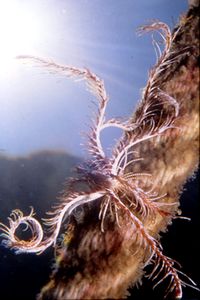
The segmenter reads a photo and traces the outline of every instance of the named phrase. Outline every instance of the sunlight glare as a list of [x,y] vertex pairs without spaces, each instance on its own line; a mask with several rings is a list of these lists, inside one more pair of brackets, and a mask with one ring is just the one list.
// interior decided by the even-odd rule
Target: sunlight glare
[[16,62],[14,58],[18,55],[28,53],[33,53],[36,44],[41,41],[41,30],[39,22],[38,17],[31,12],[31,11],[26,9],[16,1],[1,1],[0,6],[0,74],[4,75],[12,72]]

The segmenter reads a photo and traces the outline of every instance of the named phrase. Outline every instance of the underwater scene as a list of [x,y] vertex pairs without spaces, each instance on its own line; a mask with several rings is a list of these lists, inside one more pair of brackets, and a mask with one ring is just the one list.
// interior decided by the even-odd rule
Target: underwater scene
[[200,295],[199,255],[200,251],[199,236],[200,221],[198,156],[199,150],[198,127],[199,121],[198,99],[199,73],[197,65],[198,49],[198,1],[174,0],[36,0],[32,1],[16,0],[0,1],[0,231],[0,298],[4,300],[15,299],[29,300],[110,299],[156,300],[169,299],[198,300]]

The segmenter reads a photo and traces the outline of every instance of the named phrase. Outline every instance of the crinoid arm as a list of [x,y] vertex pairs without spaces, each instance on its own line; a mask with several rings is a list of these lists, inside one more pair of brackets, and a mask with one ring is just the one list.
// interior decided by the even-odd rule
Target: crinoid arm
[[[3,239],[2,244],[7,247],[10,248],[14,249],[16,253],[29,252],[36,252],[32,249],[37,249],[37,248],[40,244],[43,238],[43,231],[41,226],[39,222],[34,218],[34,213],[35,215],[33,208],[31,208],[31,211],[29,215],[25,216],[24,216],[22,212],[18,209],[12,211],[9,218],[8,217],[9,222],[9,226],[7,226],[2,223],[0,223],[0,230],[4,232],[0,235],[5,239]],[[16,231],[21,225],[25,225],[26,227],[22,230],[25,231],[30,228],[31,234],[31,239],[27,241],[22,239],[21,241],[16,235]]]
[[[172,36],[170,29],[167,24],[159,21],[155,21],[150,23],[139,28],[138,33],[141,34],[148,32],[152,32],[152,42],[154,47],[157,59],[155,66],[150,70],[149,78],[146,86],[143,92],[143,101],[148,103],[149,100],[153,97],[153,98],[161,96],[165,94],[166,99],[166,93],[161,90],[158,84],[160,80],[160,75],[164,72],[169,68],[171,64],[177,61],[184,56],[189,54],[187,46],[180,51],[172,51],[172,44],[176,37],[180,29],[180,27],[175,31]],[[179,111],[179,104],[174,98],[173,101],[171,96],[168,100],[174,107],[176,117]],[[161,43],[156,41],[153,35],[155,32],[160,36],[164,46],[163,52],[160,46]]]
[[[117,195],[111,191],[110,192],[112,197],[117,206],[121,208],[125,213],[129,215],[136,229],[136,234],[135,236],[138,247],[137,252],[140,251],[140,248],[147,248],[149,251],[149,257],[145,263],[147,266],[150,261],[154,260],[155,266],[149,278],[153,280],[157,279],[163,272],[161,279],[153,286],[155,287],[165,280],[166,278],[171,277],[170,283],[166,292],[166,297],[170,293],[174,294],[175,299],[182,299],[182,286],[189,286],[194,289],[200,291],[196,286],[193,280],[192,280],[186,275],[180,271],[175,268],[174,265],[175,261],[170,258],[166,256],[162,253],[162,248],[159,242],[152,237],[146,230],[142,222],[128,209]],[[183,275],[190,283],[184,281],[179,278],[179,274]]]
[[100,161],[105,158],[105,154],[101,144],[100,135],[102,130],[109,127],[117,127],[123,130],[129,130],[133,127],[131,125],[113,118],[113,119],[106,121],[105,118],[105,112],[109,98],[106,92],[103,80],[100,79],[96,74],[85,68],[79,68],[72,66],[65,65],[59,64],[51,60],[49,60],[39,57],[27,55],[21,55],[16,57],[16,58],[25,62],[31,63],[35,65],[38,65],[48,70],[49,72],[65,76],[69,78],[78,79],[84,80],[88,89],[98,100],[99,105],[95,120],[93,121],[93,125],[90,133],[88,136],[89,141],[88,146],[88,150],[92,156],[96,159]]
[[16,58],[24,62],[33,63],[34,65],[38,65],[48,70],[49,72],[65,76],[69,78],[85,80],[87,87],[92,94],[98,99],[99,103],[98,113],[94,122],[91,132],[89,136],[89,152],[94,155],[96,159],[101,160],[105,158],[105,154],[102,147],[100,139],[100,134],[101,128],[105,120],[105,110],[109,99],[106,92],[103,81],[95,74],[89,70],[85,68],[77,68],[73,66],[64,65],[53,62],[55,61],[45,59],[40,57],[33,56],[27,55],[21,55]]
[[[0,235],[4,238],[2,242],[4,246],[15,250],[16,253],[40,253],[47,249],[49,246],[53,245],[55,246],[60,229],[64,218],[68,218],[76,208],[86,203],[88,203],[100,198],[105,194],[102,191],[91,193],[90,194],[84,193],[81,194],[75,193],[71,195],[66,199],[63,199],[59,205],[55,207],[54,211],[48,213],[48,214],[54,216],[45,220],[44,224],[47,225],[47,236],[43,237],[44,235],[42,227],[34,216],[34,212],[32,207],[30,214],[26,216],[19,210],[13,210],[9,218],[9,227],[0,222],[0,230],[4,232]],[[31,237],[27,240],[19,239],[16,234],[17,229],[22,225],[26,226],[25,230],[29,229],[31,233]]]

